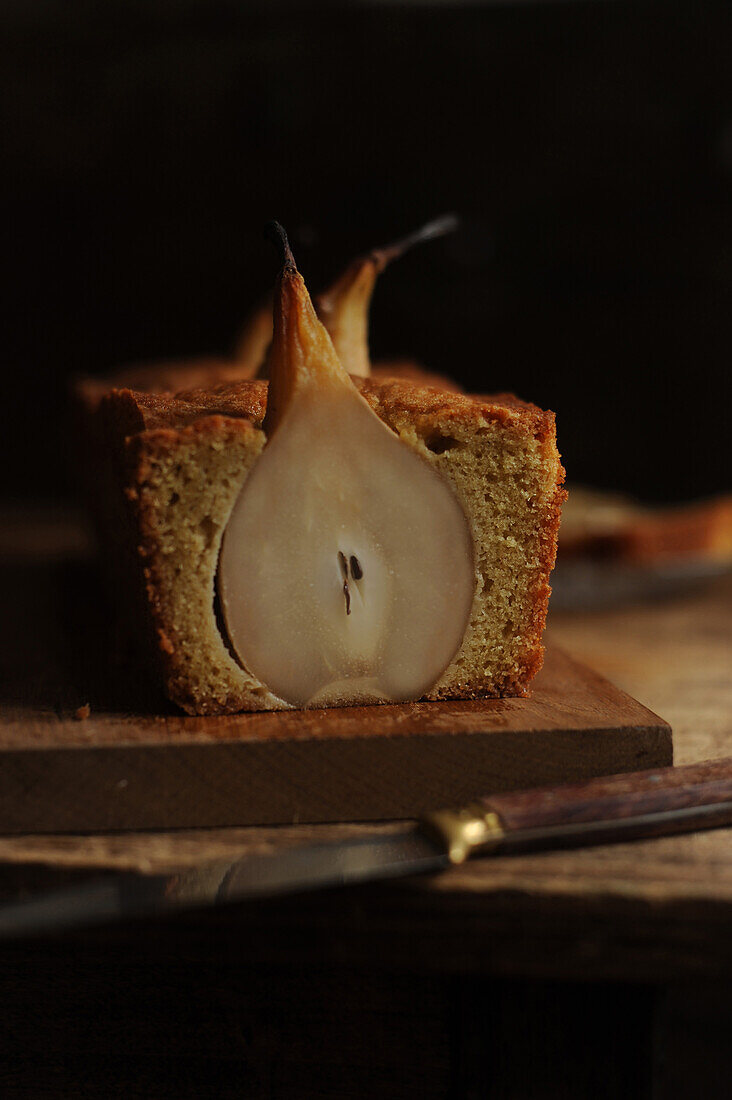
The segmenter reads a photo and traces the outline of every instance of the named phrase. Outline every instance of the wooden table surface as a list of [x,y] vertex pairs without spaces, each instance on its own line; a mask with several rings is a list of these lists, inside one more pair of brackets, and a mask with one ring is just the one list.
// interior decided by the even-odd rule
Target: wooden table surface
[[[256,933],[258,955],[297,960],[316,940],[334,958],[347,957],[367,965],[376,955],[401,966],[564,977],[710,975],[732,973],[732,939],[726,934],[732,915],[732,829],[576,851],[476,860],[436,876],[240,906],[216,913],[176,916],[177,932],[192,935],[205,918],[222,930],[232,923]],[[732,578],[726,577],[660,602],[591,612],[551,614],[550,637],[672,723],[677,764],[732,754]],[[201,859],[362,832],[362,826],[301,826],[85,836],[0,836],[0,886],[8,897],[19,883],[34,884],[75,869],[162,870]],[[34,604],[49,598],[65,569],[84,563],[89,550],[76,522],[52,510],[4,514],[0,562],[11,629],[21,631],[3,651],[3,663],[17,668],[19,652],[31,679],[67,627],[62,618],[40,639],[32,637],[39,621]],[[165,942],[164,923],[158,937]]]

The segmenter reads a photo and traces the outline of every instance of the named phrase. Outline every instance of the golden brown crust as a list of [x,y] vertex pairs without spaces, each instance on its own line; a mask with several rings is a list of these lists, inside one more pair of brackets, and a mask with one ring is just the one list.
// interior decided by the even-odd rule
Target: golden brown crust
[[202,357],[189,360],[174,360],[135,364],[120,368],[105,378],[83,378],[78,381],[76,388],[90,404],[95,405],[113,389],[129,389],[139,393],[174,395],[182,390],[212,386],[222,382],[241,380],[243,376],[241,365],[234,361],[222,358]]
[[[518,427],[540,439],[547,439],[555,431],[555,415],[509,393],[471,395],[420,385],[405,379],[361,379],[354,376],[353,381],[370,405],[391,423],[407,418],[411,423],[433,426],[436,421],[462,425],[466,430],[476,430],[487,420]],[[262,424],[266,410],[267,382],[263,380],[242,380],[178,391],[175,395],[158,392],[136,391],[128,387],[105,391],[104,398],[113,400],[121,415],[124,407],[131,413],[134,407],[138,413],[138,427],[134,427],[134,416],[129,415],[127,434],[155,427],[180,427],[202,416],[215,414],[250,419],[258,428]]]
[[372,365],[370,378],[376,382],[382,382],[399,379],[419,385],[438,389],[447,392],[464,393],[463,387],[453,379],[447,376],[427,370],[414,361],[402,359],[377,361]]
[[390,423],[406,419],[415,424],[419,435],[427,435],[436,424],[453,426],[467,432],[478,431],[488,421],[525,432],[540,440],[548,439],[555,431],[555,415],[521,399],[512,394],[477,395],[449,392],[421,386],[399,379],[379,383],[371,379],[355,380],[368,403]]
[[[255,381],[251,366],[238,359],[233,360],[213,357],[203,357],[189,360],[175,360],[136,364],[123,367],[102,378],[81,377],[75,380],[73,386],[77,398],[92,412],[101,400],[113,390],[129,390],[141,394],[174,396],[189,391],[208,392],[223,384]],[[387,360],[373,364],[373,379],[379,383],[397,378],[423,386],[429,386],[449,392],[463,392],[459,384],[446,376],[428,371],[410,360]]]
[[[137,583],[141,608],[169,696],[190,713],[211,714],[282,706],[231,654],[214,613],[215,579],[220,541],[236,498],[265,441],[261,426],[266,406],[267,382],[237,381],[170,394],[116,389],[99,400],[93,415],[99,448],[107,455],[108,483],[124,488],[125,519],[104,499],[101,508],[109,512],[105,542],[116,554],[117,587],[126,592]],[[507,394],[472,397],[417,385],[404,379],[382,381],[353,379],[374,411],[410,446],[451,483],[471,525],[476,551],[476,593],[471,620],[460,650],[427,698],[466,698],[523,694],[543,661],[542,638],[562,500],[563,472],[556,447],[554,415]],[[106,489],[110,500],[118,499],[113,488]]]

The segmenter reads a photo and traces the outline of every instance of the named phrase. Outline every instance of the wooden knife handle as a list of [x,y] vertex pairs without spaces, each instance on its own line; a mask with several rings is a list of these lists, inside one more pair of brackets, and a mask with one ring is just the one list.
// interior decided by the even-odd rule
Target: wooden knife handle
[[596,844],[732,824],[732,757],[680,767],[670,767],[595,779],[559,787],[498,794],[478,800],[463,809],[433,813],[422,821],[423,830],[446,848],[453,862],[461,862],[474,852]]
[[505,830],[534,829],[574,823],[610,822],[637,816],[712,805],[732,800],[732,757],[679,767],[669,767],[594,779],[565,786],[499,794],[479,800],[484,809],[498,814]]

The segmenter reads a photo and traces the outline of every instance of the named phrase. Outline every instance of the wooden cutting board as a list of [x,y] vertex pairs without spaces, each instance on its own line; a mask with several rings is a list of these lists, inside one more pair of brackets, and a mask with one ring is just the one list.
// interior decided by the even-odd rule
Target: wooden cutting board
[[124,710],[94,706],[87,720],[76,720],[71,709],[34,702],[7,704],[0,716],[0,833],[55,832],[372,820],[412,817],[439,806],[464,803],[481,794],[672,764],[671,728],[660,718],[595,673],[556,650],[551,651],[528,699],[427,703],[193,718],[163,709]]
[[[0,597],[4,624],[0,634],[0,833],[89,832],[106,830],[399,819],[496,791],[671,764],[671,730],[665,722],[605,680],[557,650],[550,652],[529,698],[269,713],[203,719],[185,717],[141,681],[139,671],[115,638],[111,615],[95,575],[92,553],[80,523],[66,512],[24,510],[0,517]],[[92,705],[88,720],[75,721],[73,712],[86,701]]]

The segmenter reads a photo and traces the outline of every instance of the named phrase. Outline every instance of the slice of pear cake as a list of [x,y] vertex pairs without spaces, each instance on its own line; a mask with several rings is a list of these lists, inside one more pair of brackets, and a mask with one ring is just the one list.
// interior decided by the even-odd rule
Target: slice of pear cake
[[401,380],[381,381],[348,376],[314,308],[282,233],[283,263],[274,298],[274,337],[269,356],[270,379],[224,383],[168,396],[113,389],[90,414],[106,487],[100,506],[103,540],[128,609],[136,609],[135,631],[150,638],[168,696],[191,714],[212,714],[251,710],[524,694],[543,657],[542,638],[564,489],[553,415],[508,395],[474,398]]

